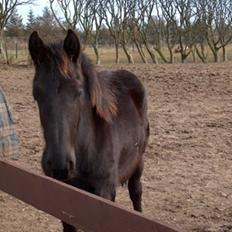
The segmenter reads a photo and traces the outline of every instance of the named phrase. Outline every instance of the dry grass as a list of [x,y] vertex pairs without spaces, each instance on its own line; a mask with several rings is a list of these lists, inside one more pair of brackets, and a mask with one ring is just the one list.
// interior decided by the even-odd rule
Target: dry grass
[[[29,55],[27,50],[19,50],[18,53],[18,57],[16,60],[16,51],[14,50],[9,50],[8,53],[9,60],[11,64],[28,64],[29,59]],[[101,62],[103,64],[111,64],[115,63],[115,49],[112,47],[104,47],[99,49]],[[130,48],[129,50],[133,57],[135,63],[142,63],[142,60],[138,53],[136,49]],[[86,54],[95,62],[96,58],[93,50],[90,46],[85,49]],[[128,63],[127,59],[122,49],[120,49],[119,55],[119,59],[121,64],[125,64]],[[228,61],[232,61],[232,43],[231,45],[227,47]],[[213,62],[213,56],[209,49],[207,52],[208,62]],[[174,62],[176,63],[180,63],[181,59],[179,54],[174,54]],[[193,62],[193,58],[191,53],[185,62],[189,63]],[[168,59],[169,55],[168,49],[164,47],[164,54],[167,59]],[[145,52],[147,59],[149,63],[153,63],[149,56],[147,52]],[[163,62],[157,53],[158,63],[163,63]],[[197,55],[196,56],[197,63],[201,63],[201,62]],[[219,52],[220,60],[222,59],[222,51]],[[1,61],[1,56],[0,58],[0,63]]]

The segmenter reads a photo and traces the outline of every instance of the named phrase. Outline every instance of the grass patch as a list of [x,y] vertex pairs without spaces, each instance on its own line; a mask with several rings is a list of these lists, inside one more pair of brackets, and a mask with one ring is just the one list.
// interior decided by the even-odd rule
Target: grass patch
[[[27,65],[30,61],[28,50],[24,49],[22,50],[18,50],[17,57],[16,59],[16,51],[14,50],[8,50],[8,55],[10,63],[11,64]],[[104,47],[103,48],[99,48],[100,57],[101,61],[101,64],[114,64],[115,62],[115,50],[112,46],[108,48]],[[131,54],[133,57],[135,63],[143,63],[141,58],[138,53],[136,49],[130,48],[129,50]],[[85,53],[92,59],[93,62],[97,61],[93,50],[90,46],[85,49]],[[128,63],[127,59],[122,49],[120,49],[119,54],[119,62],[122,64]],[[227,47],[227,51],[228,61],[232,61],[232,44],[228,46]],[[174,63],[178,63],[181,62],[181,58],[179,53],[174,53]],[[207,62],[213,62],[213,56],[210,50],[208,49],[207,54],[208,52]],[[193,57],[191,53],[188,58],[186,60],[187,64],[193,62]],[[168,59],[169,55],[168,49],[164,47],[163,51],[166,58]],[[149,54],[145,51],[148,63],[152,63],[152,61],[149,57]],[[158,62],[163,64],[163,62],[157,53],[156,52]],[[196,62],[201,63],[201,61],[196,54]],[[219,54],[220,60],[222,60],[222,51],[220,51]],[[4,61],[3,60],[1,56],[0,58],[0,62]]]

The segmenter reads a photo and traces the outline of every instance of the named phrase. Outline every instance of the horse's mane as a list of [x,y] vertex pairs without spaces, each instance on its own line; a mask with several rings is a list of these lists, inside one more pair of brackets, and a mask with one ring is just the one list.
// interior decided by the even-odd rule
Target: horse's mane
[[[88,91],[92,106],[96,108],[97,114],[102,118],[107,121],[111,121],[113,116],[116,115],[118,110],[117,105],[117,99],[112,87],[113,87],[110,80],[103,79],[99,77],[95,68],[91,61],[85,54],[81,52],[79,56],[78,61],[76,61],[80,63],[80,67],[83,74],[86,87],[87,91]],[[57,44],[50,44],[49,47],[51,51],[52,55],[51,55],[53,60],[58,68],[63,77],[67,79],[72,78],[69,71],[69,58],[64,50],[63,51],[62,42]]]
[[116,96],[113,90],[113,87],[109,78],[108,80],[99,77],[96,71],[94,66],[88,57],[83,53],[82,54],[80,58],[81,58],[81,65],[82,71],[87,82],[87,85],[89,93],[91,98],[92,106],[95,107],[98,114],[107,121],[111,121],[112,117],[113,116],[117,114],[117,101]]

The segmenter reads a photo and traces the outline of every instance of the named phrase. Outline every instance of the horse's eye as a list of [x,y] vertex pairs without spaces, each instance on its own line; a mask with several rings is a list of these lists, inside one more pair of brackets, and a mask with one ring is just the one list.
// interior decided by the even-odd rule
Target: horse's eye
[[82,91],[83,90],[79,89],[75,91],[74,95],[74,99],[75,99],[79,98],[82,94]]
[[57,94],[59,94],[61,92],[62,88],[62,84],[60,82],[56,90]]
[[39,103],[41,103],[44,99],[42,91],[38,88],[34,89],[33,90],[33,96],[35,100]]

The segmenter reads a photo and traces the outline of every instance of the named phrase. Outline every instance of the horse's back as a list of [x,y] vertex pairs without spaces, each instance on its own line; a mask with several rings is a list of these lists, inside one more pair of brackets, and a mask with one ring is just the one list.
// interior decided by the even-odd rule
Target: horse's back
[[118,70],[118,75],[122,84],[128,88],[129,93],[135,104],[137,109],[140,113],[142,116],[147,110],[147,101],[145,89],[141,82],[137,77],[137,76],[132,73],[125,70],[120,70],[119,72]]
[[115,94],[117,98],[119,106],[120,105],[122,97],[124,102],[125,102],[125,98],[130,97],[133,101],[134,105],[135,104],[136,108],[142,117],[146,117],[147,109],[147,99],[145,89],[143,85],[136,75],[126,70],[118,70],[116,71],[104,71],[100,73],[100,77],[101,75],[103,77],[104,81],[109,82],[109,85],[112,90]]

